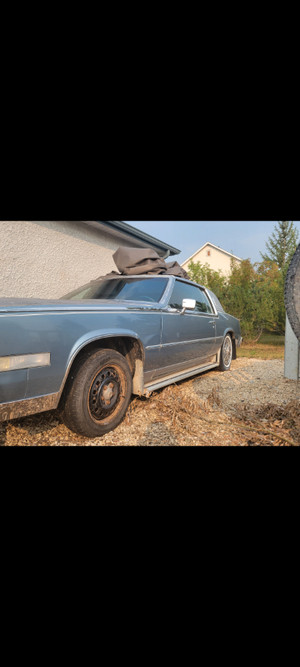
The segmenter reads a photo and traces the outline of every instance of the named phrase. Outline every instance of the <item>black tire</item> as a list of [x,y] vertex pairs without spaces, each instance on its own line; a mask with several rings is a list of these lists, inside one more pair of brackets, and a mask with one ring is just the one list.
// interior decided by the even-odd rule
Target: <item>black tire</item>
[[231,366],[232,359],[233,353],[233,348],[232,339],[230,334],[226,334],[222,345],[220,357],[220,362],[219,369],[222,371],[229,371]]
[[75,364],[68,379],[62,402],[62,418],[67,427],[76,433],[91,438],[103,435],[117,427],[125,416],[130,400],[132,392],[132,377],[130,369],[124,357],[114,350],[104,349],[81,357]]

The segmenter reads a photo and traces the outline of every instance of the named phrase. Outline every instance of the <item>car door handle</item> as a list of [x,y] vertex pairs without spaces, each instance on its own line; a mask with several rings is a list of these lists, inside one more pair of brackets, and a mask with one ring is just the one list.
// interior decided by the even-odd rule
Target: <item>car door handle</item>
[[210,322],[208,323],[215,324],[215,320],[210,320],[212,321],[208,321]]

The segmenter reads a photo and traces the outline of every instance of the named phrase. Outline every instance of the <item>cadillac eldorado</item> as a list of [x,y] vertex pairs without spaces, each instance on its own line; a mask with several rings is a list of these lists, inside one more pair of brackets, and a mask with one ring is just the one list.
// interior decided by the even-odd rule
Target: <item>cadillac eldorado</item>
[[0,420],[4,421],[40,412],[59,408],[66,425],[76,433],[93,438],[114,429],[124,418],[132,395],[147,396],[154,390],[214,368],[227,372],[242,340],[239,320],[225,313],[215,294],[193,282],[170,275],[112,275],[94,281],[57,300],[1,298],[0,306]]

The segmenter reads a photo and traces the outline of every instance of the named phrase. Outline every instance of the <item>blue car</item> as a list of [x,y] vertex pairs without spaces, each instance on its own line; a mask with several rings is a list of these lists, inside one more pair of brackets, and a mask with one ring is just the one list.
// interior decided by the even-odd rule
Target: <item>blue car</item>
[[1,298],[0,303],[0,420],[4,421],[18,417],[58,408],[66,425],[76,433],[93,438],[106,433],[116,427],[124,417],[132,395],[149,396],[152,391],[213,368],[228,371],[242,339],[239,321],[225,312],[215,295],[209,290],[190,281],[170,275],[142,275],[126,276],[115,274],[93,281],[58,300],[22,299]]

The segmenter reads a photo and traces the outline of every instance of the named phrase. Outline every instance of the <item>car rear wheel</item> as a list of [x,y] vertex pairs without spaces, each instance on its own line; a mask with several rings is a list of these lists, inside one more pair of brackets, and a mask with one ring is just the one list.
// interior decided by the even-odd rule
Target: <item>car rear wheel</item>
[[63,420],[67,427],[81,435],[93,438],[104,434],[112,430],[121,423],[126,413],[132,393],[132,377],[130,369],[124,357],[119,353],[113,350],[106,349],[87,354],[76,362],[72,370],[64,393],[62,413]]
[[220,361],[220,363],[219,367],[221,371],[226,371],[230,370],[232,360],[233,350],[232,339],[230,335],[231,334],[227,334],[224,339],[221,350]]

